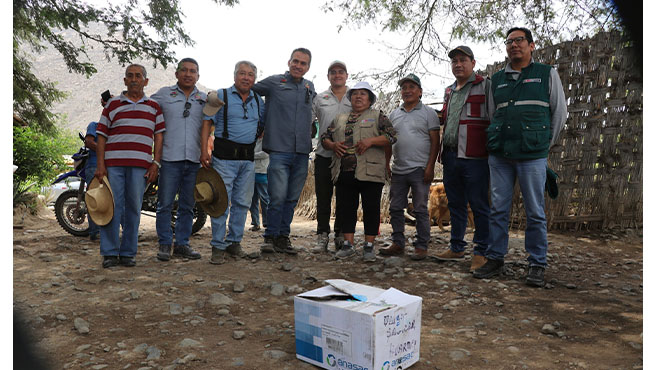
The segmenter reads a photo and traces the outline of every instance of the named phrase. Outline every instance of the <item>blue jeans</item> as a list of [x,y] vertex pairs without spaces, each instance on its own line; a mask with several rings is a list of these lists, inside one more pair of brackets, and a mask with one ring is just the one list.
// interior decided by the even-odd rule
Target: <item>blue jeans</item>
[[[84,179],[88,190],[89,183],[93,180],[97,167],[95,166],[91,167],[85,167],[85,179]],[[99,233],[99,229],[98,225],[93,222],[91,218],[87,216],[88,221],[89,225],[89,235],[92,236]]]
[[411,188],[412,191],[412,198],[413,208],[416,219],[416,234],[417,238],[414,247],[426,250],[430,241],[430,223],[428,211],[428,198],[430,185],[423,182],[424,168],[419,168],[407,174],[392,174],[390,190],[390,222],[392,226],[392,236],[393,242],[401,247],[405,247],[405,238],[404,234],[405,224],[404,210],[408,205],[408,193]]
[[[137,253],[137,242],[143,196],[146,184],[146,169],[141,167],[113,166],[107,168],[107,175],[112,191],[114,203],[114,214],[110,223],[100,227],[100,252],[102,256],[116,256],[135,257]],[[119,241],[119,230],[123,222],[123,234]]]
[[544,193],[545,189],[547,160],[544,158],[532,160],[512,160],[490,155],[488,160],[490,171],[491,197],[490,230],[490,244],[486,252],[487,259],[503,260],[508,248],[508,227],[515,180],[519,183],[527,219],[527,224],[525,232],[525,250],[529,255],[528,259],[529,265],[546,266],[547,242],[547,226],[544,208],[545,204]]
[[267,211],[268,224],[264,234],[265,237],[274,237],[282,235],[287,236],[290,234],[290,228],[294,213],[294,210],[304,186],[308,171],[308,162],[309,158],[308,154],[279,152],[271,152],[269,155],[269,164],[267,172],[268,184],[268,190],[270,201]]
[[191,234],[193,221],[194,191],[196,175],[200,167],[199,163],[195,163],[190,161],[162,161],[159,173],[158,188],[158,200],[156,216],[156,229],[160,245],[172,245],[173,235],[171,227],[172,209],[175,200],[175,196],[178,195],[178,203],[177,216],[175,226],[175,245],[183,246],[189,244],[189,238]]
[[250,208],[251,218],[251,224],[254,226],[260,226],[260,207],[261,205],[262,217],[262,222],[265,228],[267,225],[267,210],[269,203],[269,196],[267,190],[268,185],[267,181],[262,182],[258,182],[257,177],[261,174],[256,174],[256,179],[254,184],[254,188],[252,200]]
[[471,208],[474,216],[475,230],[473,240],[474,247],[473,254],[484,256],[489,244],[489,224],[490,208],[488,199],[489,181],[489,167],[486,159],[467,159],[457,158],[456,151],[444,151],[442,156],[443,160],[444,184],[448,201],[451,223],[451,232],[450,249],[454,252],[463,252],[467,243],[464,240],[468,217],[467,203]]
[[[211,217],[212,233],[212,239],[210,243],[213,248],[224,250],[231,244],[241,242],[243,237],[244,227],[248,210],[251,204],[255,174],[254,169],[254,162],[246,160],[225,160],[212,157],[212,166],[219,173],[222,178],[226,188],[228,200],[228,207],[224,213],[217,218]],[[228,233],[226,237],[226,220],[230,214],[228,225]]]

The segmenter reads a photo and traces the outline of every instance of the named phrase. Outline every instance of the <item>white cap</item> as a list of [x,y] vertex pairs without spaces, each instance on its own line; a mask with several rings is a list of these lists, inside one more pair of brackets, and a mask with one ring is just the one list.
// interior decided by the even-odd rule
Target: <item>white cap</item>
[[370,103],[373,105],[375,103],[376,99],[376,94],[375,92],[369,83],[365,81],[363,81],[355,84],[355,86],[349,89],[347,93],[347,97],[350,101],[351,95],[354,90],[364,89],[369,91],[371,94],[372,98]]

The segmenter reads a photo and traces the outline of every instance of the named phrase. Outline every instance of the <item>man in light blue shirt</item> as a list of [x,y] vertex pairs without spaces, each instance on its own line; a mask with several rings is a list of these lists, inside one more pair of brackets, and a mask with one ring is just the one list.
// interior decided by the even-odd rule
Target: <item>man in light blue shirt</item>
[[304,185],[308,170],[309,153],[312,149],[311,135],[312,119],[312,104],[316,94],[313,83],[303,77],[310,67],[311,53],[308,49],[298,48],[293,51],[288,62],[289,71],[284,74],[271,76],[253,85],[253,90],[266,97],[267,110],[263,150],[269,154],[270,161],[267,173],[270,201],[267,213],[267,227],[264,234],[264,243],[261,247],[261,251],[266,253],[277,252],[291,254],[298,254],[292,246],[289,237],[294,211]]
[[[200,134],[203,116],[202,111],[207,99],[206,94],[198,90],[195,85],[199,77],[199,65],[193,58],[184,58],[178,64],[175,74],[178,81],[175,85],[162,88],[151,96],[161,107],[167,127],[163,139],[163,150],[158,185],[158,203],[156,215],[156,228],[159,242],[158,261],[168,261],[172,254],[176,257],[195,259],[201,258],[201,254],[189,247],[189,238],[192,232],[194,200],[193,191],[200,158]],[[172,252],[173,234],[171,226],[172,210],[176,195],[178,195],[178,207],[175,228],[175,244]]]
[[416,239],[414,243],[414,253],[410,256],[414,260],[426,259],[428,246],[430,239],[430,224],[428,212],[428,197],[430,185],[434,176],[434,169],[439,147],[439,120],[436,111],[424,105],[421,101],[423,92],[420,79],[415,74],[410,74],[399,81],[403,104],[390,114],[390,119],[397,133],[397,142],[392,146],[393,152],[392,176],[390,190],[390,215],[393,232],[392,233],[393,245],[379,250],[380,255],[399,255],[404,253],[405,245],[405,236],[404,232],[405,224],[404,210],[408,205],[408,191],[412,189],[412,200],[416,221]]
[[[211,218],[212,230],[212,256],[209,263],[216,264],[225,264],[226,254],[236,257],[243,256],[241,245],[247,213],[251,203],[255,178],[254,163],[254,152],[259,124],[264,113],[264,103],[259,96],[251,90],[257,75],[257,67],[249,61],[240,61],[235,66],[233,87],[218,91],[218,96],[226,104],[213,112],[206,110],[203,122],[201,137],[202,148],[201,163],[205,168],[213,167],[220,175],[226,187],[229,206],[221,216]],[[208,139],[212,126],[215,126],[214,150],[211,159],[207,149]],[[229,214],[228,232],[226,236],[226,223]]]

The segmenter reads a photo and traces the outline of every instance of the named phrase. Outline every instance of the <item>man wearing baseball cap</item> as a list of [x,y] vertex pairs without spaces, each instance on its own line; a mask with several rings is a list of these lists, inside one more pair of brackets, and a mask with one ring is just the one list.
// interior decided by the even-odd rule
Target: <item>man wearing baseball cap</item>
[[[340,114],[349,113],[351,109],[351,104],[347,96],[348,87],[346,83],[348,76],[346,64],[338,59],[329,64],[327,76],[330,86],[327,90],[317,95],[313,102],[313,112],[319,123],[318,137],[322,136],[335,118]],[[334,186],[331,177],[330,166],[334,153],[318,145],[315,149],[314,171],[315,185],[315,191],[317,202],[317,243],[311,252],[318,253],[327,251],[329,241],[331,208]],[[335,221],[333,225],[335,247],[338,251],[344,238],[341,233],[339,212],[335,211]]]
[[414,74],[410,74],[399,81],[403,104],[391,113],[390,119],[397,133],[397,140],[392,147],[393,151],[392,177],[390,191],[390,212],[393,244],[389,247],[380,249],[380,255],[399,255],[404,253],[405,241],[404,231],[405,225],[404,210],[407,206],[409,188],[412,190],[413,209],[415,213],[417,238],[414,244],[414,253],[410,257],[415,260],[426,259],[428,246],[430,239],[430,224],[427,204],[430,185],[433,179],[435,162],[438,154],[440,125],[436,111],[424,105],[421,101],[423,91],[419,77]]
[[444,181],[451,221],[451,236],[449,249],[437,255],[437,259],[445,261],[464,260],[464,250],[467,243],[464,239],[467,224],[468,202],[474,215],[475,231],[473,239],[474,246],[470,270],[472,272],[486,262],[484,254],[488,244],[488,234],[489,204],[488,200],[489,172],[487,163],[486,132],[493,110],[490,80],[474,73],[475,62],[473,51],[468,46],[458,46],[448,53],[451,63],[452,72],[456,78],[455,82],[446,88],[444,100],[443,117],[445,124],[443,139],[439,160],[443,165]]

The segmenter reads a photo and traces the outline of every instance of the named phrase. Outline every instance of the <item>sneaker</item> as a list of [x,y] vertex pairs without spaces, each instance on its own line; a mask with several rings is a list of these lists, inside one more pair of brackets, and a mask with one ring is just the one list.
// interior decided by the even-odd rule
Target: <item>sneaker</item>
[[485,264],[487,260],[484,256],[476,255],[474,254],[472,258],[470,270],[472,273],[477,269],[481,267]]
[[226,262],[225,258],[226,254],[226,250],[222,250],[213,247],[212,250],[212,255],[209,261],[211,264],[220,265],[225,263]]
[[376,256],[373,243],[365,243],[363,246],[363,261],[366,262],[375,262],[376,260]]
[[103,256],[103,260],[102,265],[103,268],[108,268],[117,266],[119,264],[119,260],[117,256]]
[[176,257],[192,259],[200,259],[201,257],[200,253],[196,251],[194,251],[189,245],[185,245],[181,246],[177,245],[173,247],[173,256]]
[[136,266],[136,261],[135,257],[119,256],[119,265],[126,267],[132,267]]
[[274,238],[271,236],[265,236],[264,238],[264,242],[265,243],[261,244],[260,249],[262,253],[273,253],[275,252],[274,247]]
[[335,250],[338,251],[340,250],[344,242],[344,238],[342,233],[338,233],[335,237],[334,240]]
[[275,252],[280,253],[284,253],[292,255],[297,255],[298,251],[292,247],[291,242],[288,236],[284,235],[280,235],[275,239],[273,247]]
[[410,257],[411,259],[416,261],[423,260],[427,257],[427,249],[420,248],[416,247],[413,254]]
[[395,243],[394,242],[391,246],[382,248],[379,249],[379,253],[380,255],[389,256],[399,256],[404,254],[404,247],[399,245]]
[[498,275],[503,271],[504,264],[504,260],[496,260],[488,259],[484,265],[474,271],[473,277],[480,279],[489,278],[493,276]]
[[442,261],[454,261],[463,260],[464,258],[464,252],[454,252],[450,249],[447,250],[435,256],[436,259]]
[[351,256],[355,254],[356,252],[354,246],[351,245],[348,241],[344,241],[344,242],[341,248],[335,255],[335,257],[339,259],[343,259]]
[[258,225],[254,225],[248,230],[253,231],[257,231],[261,230],[260,226]]
[[538,287],[542,287],[545,285],[544,274],[546,269],[542,266],[533,265],[529,267],[528,273],[526,279],[526,284],[530,286]]
[[226,248],[226,252],[231,255],[237,257],[243,257],[245,254],[242,249],[241,245],[237,242],[233,242]]
[[158,253],[157,254],[157,259],[161,261],[169,261],[171,257],[172,247],[171,245],[162,245],[160,244]]
[[320,233],[317,238],[316,246],[312,248],[311,252],[314,253],[319,253],[326,252],[328,248],[328,241],[329,243],[328,233]]

